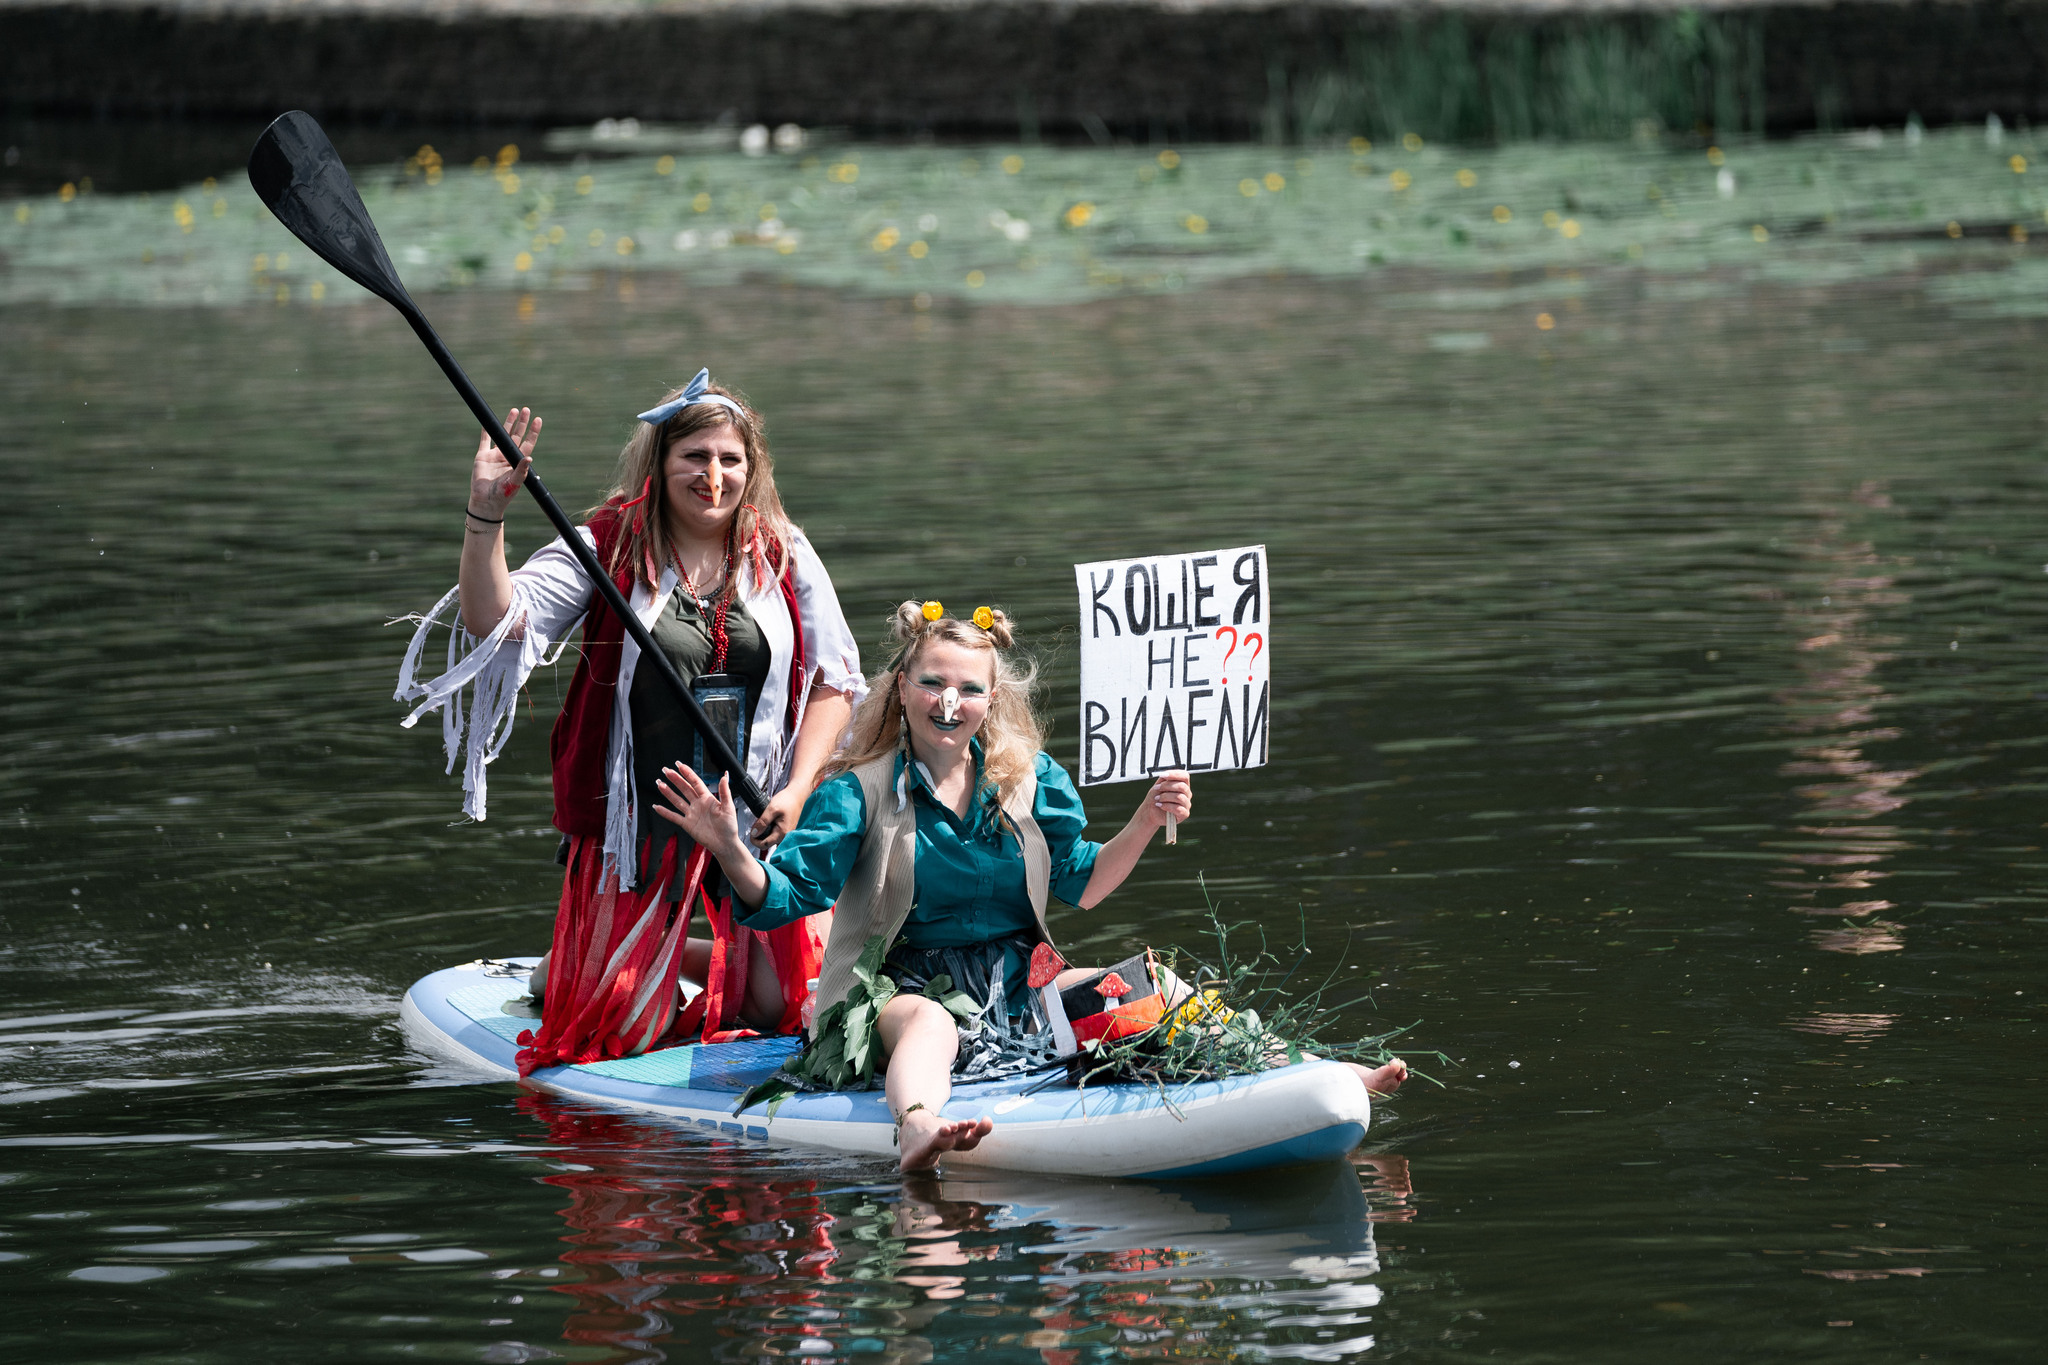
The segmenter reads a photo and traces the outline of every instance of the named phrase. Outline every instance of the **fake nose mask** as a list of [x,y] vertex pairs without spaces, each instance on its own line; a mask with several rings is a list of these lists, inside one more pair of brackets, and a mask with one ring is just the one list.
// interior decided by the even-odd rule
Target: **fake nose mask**
[[961,705],[961,698],[957,689],[949,686],[942,693],[940,699],[942,710],[941,720],[945,723],[951,723],[958,713]]

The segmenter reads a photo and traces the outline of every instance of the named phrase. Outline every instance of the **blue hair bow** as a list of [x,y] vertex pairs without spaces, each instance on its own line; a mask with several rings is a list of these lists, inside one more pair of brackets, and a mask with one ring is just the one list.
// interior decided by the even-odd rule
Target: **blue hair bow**
[[708,392],[709,378],[708,368],[704,368],[686,385],[678,396],[656,407],[638,415],[638,420],[658,426],[686,407],[701,403],[720,405],[728,409],[738,418],[744,419],[745,411],[739,404],[724,396]]

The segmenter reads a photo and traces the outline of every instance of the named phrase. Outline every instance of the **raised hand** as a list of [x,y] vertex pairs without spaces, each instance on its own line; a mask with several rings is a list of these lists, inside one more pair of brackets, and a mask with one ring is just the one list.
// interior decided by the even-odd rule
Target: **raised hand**
[[1160,775],[1152,785],[1137,814],[1155,827],[1163,827],[1170,819],[1181,823],[1190,818],[1192,807],[1192,786],[1189,774],[1181,770],[1175,770]]
[[657,786],[663,802],[654,808],[660,816],[678,826],[724,864],[727,855],[746,853],[739,834],[736,807],[730,791],[729,775],[721,774],[718,790],[714,793],[691,767],[676,764],[664,770]]
[[528,409],[516,408],[509,411],[503,424],[521,453],[521,459],[516,468],[508,463],[488,432],[482,433],[473,464],[468,509],[481,517],[500,521],[527,474],[543,422]]

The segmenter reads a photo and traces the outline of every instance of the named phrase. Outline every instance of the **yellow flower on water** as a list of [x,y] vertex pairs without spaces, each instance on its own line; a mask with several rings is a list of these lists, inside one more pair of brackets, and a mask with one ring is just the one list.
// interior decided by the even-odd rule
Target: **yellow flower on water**
[[1946,234],[1952,239],[1959,239],[1963,234],[1961,226],[1959,222],[1952,220],[1946,226]]
[[2028,161],[2023,155],[2015,154],[2009,158],[2009,167],[2014,174],[2025,174],[2028,168]]
[[1278,193],[1285,187],[1286,182],[1284,177],[1276,172],[1270,172],[1263,179],[1264,186],[1269,192]]
[[518,162],[520,154],[518,146],[514,144],[506,144],[499,149],[496,158],[496,166],[502,170],[507,169]]
[[324,282],[315,281],[310,284],[309,292],[310,298],[317,302],[323,300],[326,290]]
[[1535,320],[1535,324],[1539,330],[1547,331],[1553,329],[1556,324],[1553,315],[1547,312],[1543,312],[1538,314]]
[[1241,180],[1238,185],[1238,189],[1241,195],[1248,198],[1256,197],[1259,192],[1258,182],[1249,178]]
[[994,618],[992,610],[986,606],[978,606],[972,616],[973,623],[978,627],[986,631],[992,628]]
[[183,232],[190,234],[194,229],[195,217],[188,203],[182,200],[175,202],[173,210],[173,218]]
[[899,230],[891,225],[881,229],[870,242],[873,250],[879,253],[889,252],[901,238]]
[[1349,141],[1349,150],[1356,155],[1364,155],[1370,152],[1373,145],[1369,139],[1362,136],[1352,136]]
[[1412,176],[1404,169],[1397,169],[1389,176],[1389,182],[1392,189],[1398,192],[1407,190],[1412,183]]
[[2009,227],[2009,239],[2017,244],[2025,244],[2029,239],[2029,231],[2023,224],[2015,223]]
[[1421,150],[1424,141],[1420,135],[1411,132],[1403,135],[1403,147],[1411,153]]
[[27,223],[32,218],[32,209],[26,204],[18,204],[15,210],[15,218],[18,223]]
[[833,165],[827,172],[827,178],[835,182],[850,185],[857,181],[860,169],[856,163],[849,161]]
[[1492,211],[1492,218],[1498,223],[1507,223],[1512,219],[1513,215],[1511,210],[1505,205],[1496,205]]
[[907,248],[907,253],[911,258],[922,260],[928,255],[929,247],[927,243],[921,239],[912,242]]
[[666,176],[672,174],[676,164],[673,156],[665,154],[656,160],[655,168],[658,175]]
[[1576,219],[1564,219],[1559,228],[1561,235],[1568,239],[1575,239],[1580,235],[1581,227]]
[[588,174],[579,177],[575,183],[575,189],[578,195],[589,195],[594,188],[594,177]]
[[977,289],[983,286],[985,282],[985,275],[979,269],[968,272],[964,278],[964,282],[968,287]]
[[1554,211],[1545,211],[1542,217],[1542,223],[1545,228],[1554,230],[1558,228],[1562,220],[1559,214]]
[[521,182],[519,175],[507,172],[498,177],[503,193],[509,196],[519,193]]
[[515,272],[523,273],[531,269],[534,260],[530,253],[522,251],[515,256],[513,263]]
[[708,212],[712,205],[712,198],[708,192],[701,192],[692,197],[691,205],[694,212],[701,213]]
[[252,263],[252,271],[260,273],[268,271],[270,267],[270,256],[266,253],[259,253],[254,256]]
[[1206,218],[1198,214],[1189,214],[1182,221],[1186,230],[1192,234],[1199,235],[1205,234],[1208,230],[1210,225]]
[[565,240],[566,234],[565,230],[561,225],[557,224],[550,227],[546,235],[549,244],[560,244]]
[[1084,201],[1072,205],[1063,215],[1068,226],[1078,229],[1086,225],[1095,214],[1095,206],[1091,203]]
[[61,187],[58,193],[60,202],[69,203],[76,197],[77,193],[76,185],[66,181]]
[[1020,155],[1011,154],[1003,158],[1000,164],[1005,173],[1013,175],[1020,173],[1023,168],[1024,162]]
[[1768,242],[1770,235],[1768,228],[1761,224],[1753,225],[1751,232],[1753,239],[1759,243]]
[[924,619],[928,621],[938,621],[944,614],[944,609],[942,603],[936,600],[927,600],[922,605],[921,611]]
[[601,246],[606,238],[603,229],[592,229],[587,238],[588,245],[592,247]]
[[1160,152],[1156,158],[1159,166],[1164,169],[1171,170],[1180,166],[1181,158],[1177,152],[1167,149]]
[[1456,174],[1456,181],[1462,188],[1473,188],[1477,182],[1476,173],[1469,169],[1460,169]]
[[629,236],[621,236],[617,241],[615,249],[618,255],[623,256],[631,255],[635,248],[635,241]]
[[1725,155],[1718,146],[1709,146],[1706,155],[1710,165],[1718,167],[1725,163]]

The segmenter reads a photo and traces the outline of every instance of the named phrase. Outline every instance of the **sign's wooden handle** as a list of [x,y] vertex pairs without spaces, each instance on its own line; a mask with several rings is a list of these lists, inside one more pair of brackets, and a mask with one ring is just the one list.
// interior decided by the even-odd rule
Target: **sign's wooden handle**
[[1172,845],[1177,844],[1177,820],[1169,814],[1165,827],[1165,844]]

